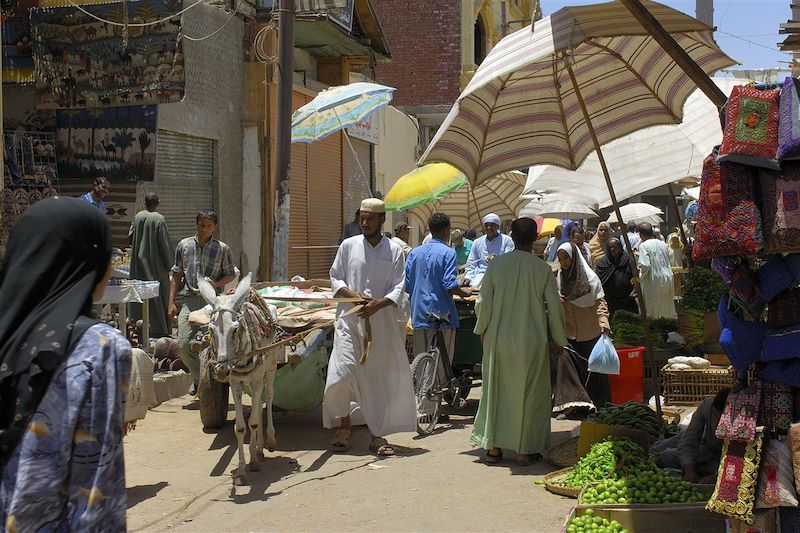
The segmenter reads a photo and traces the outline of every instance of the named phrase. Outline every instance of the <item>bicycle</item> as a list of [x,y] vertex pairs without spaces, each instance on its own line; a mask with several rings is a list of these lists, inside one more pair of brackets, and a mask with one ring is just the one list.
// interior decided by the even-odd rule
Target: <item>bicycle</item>
[[462,397],[462,391],[471,389],[471,381],[466,370],[461,376],[454,376],[451,361],[444,342],[442,331],[444,327],[450,325],[449,317],[428,312],[427,317],[432,324],[434,332],[427,351],[416,355],[411,364],[412,381],[416,403],[417,419],[417,432],[421,435],[426,435],[432,433],[439,419],[442,400],[446,397],[449,405],[456,408],[463,408],[466,404],[466,399]]

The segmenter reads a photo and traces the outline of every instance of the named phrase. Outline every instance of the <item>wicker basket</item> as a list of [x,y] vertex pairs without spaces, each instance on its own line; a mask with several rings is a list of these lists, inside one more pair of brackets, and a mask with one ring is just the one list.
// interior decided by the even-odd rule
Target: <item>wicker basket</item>
[[577,448],[579,437],[574,437],[563,441],[553,446],[544,452],[543,456],[547,461],[556,466],[567,467],[575,466],[579,459],[577,455]]
[[[686,350],[681,346],[668,348],[654,348],[652,352],[655,359],[655,367],[659,369],[666,365],[670,358],[686,354]],[[644,361],[644,394],[645,400],[656,394],[656,382],[651,370],[651,366],[647,357]]]
[[695,405],[708,396],[713,396],[721,389],[733,386],[736,374],[733,367],[713,367],[705,369],[677,370],[670,369],[665,366],[661,371],[662,392],[667,405]]
[[572,471],[572,467],[562,469],[546,474],[544,478],[544,483],[546,490],[552,493],[572,498],[576,500],[581,492],[581,488],[573,488],[567,487],[561,484],[565,479],[568,473]]

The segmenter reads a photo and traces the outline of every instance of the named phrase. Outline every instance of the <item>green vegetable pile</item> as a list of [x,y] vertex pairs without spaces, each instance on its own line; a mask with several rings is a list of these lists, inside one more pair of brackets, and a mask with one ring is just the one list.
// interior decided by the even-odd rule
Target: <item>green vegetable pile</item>
[[705,501],[707,498],[693,488],[691,483],[677,479],[662,470],[643,471],[635,475],[630,475],[617,479],[607,479],[586,488],[582,495],[582,503],[591,504],[652,504],[675,503],[689,503]]
[[618,479],[644,471],[653,471],[657,468],[652,458],[645,454],[642,448],[627,438],[608,437],[607,439],[593,445],[588,453],[578,461],[573,470],[568,473],[564,484],[568,487],[577,488],[606,479]]
[[683,292],[682,305],[687,308],[697,310],[706,313],[716,311],[721,297],[729,291],[719,274],[710,269],[696,266],[689,269],[684,278],[683,283]]
[[623,528],[621,524],[615,520],[610,521],[604,518],[595,516],[591,509],[587,509],[583,515],[574,517],[568,522],[566,529],[567,533],[586,533],[590,532],[607,533],[626,533],[629,531]]
[[[614,345],[618,347],[627,346],[636,346],[644,344],[645,334],[642,325],[640,315],[626,310],[619,310],[614,313],[611,323],[614,339]],[[678,321],[674,319],[662,318],[649,320],[649,325],[653,341],[658,345],[665,344],[669,333],[678,330]]]
[[627,427],[644,431],[654,438],[660,438],[659,432],[663,428],[666,437],[676,435],[679,431],[677,424],[669,424],[647,405],[640,404],[629,400],[626,404],[618,405],[608,403],[597,412],[593,420],[603,424]]

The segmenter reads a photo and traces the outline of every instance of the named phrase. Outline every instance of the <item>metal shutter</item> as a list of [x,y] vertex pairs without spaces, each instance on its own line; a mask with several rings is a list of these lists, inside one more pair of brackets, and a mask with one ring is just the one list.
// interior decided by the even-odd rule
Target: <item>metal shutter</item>
[[[309,244],[313,246],[336,245],[343,231],[342,202],[342,133],[336,133],[322,140],[309,145],[308,170],[308,214]],[[316,279],[327,279],[337,248],[309,249],[309,277]]]
[[[308,223],[308,172],[309,144],[303,143],[292,143],[291,148],[290,205],[288,268],[288,278],[298,275],[308,278],[308,251],[304,247],[309,244]],[[297,110],[311,99],[302,93],[294,91],[292,100],[293,110]]]
[[159,194],[160,205],[159,210],[166,218],[171,238],[175,243],[196,233],[196,216],[199,211],[205,209],[216,209],[215,198],[215,163],[214,159],[215,141],[210,139],[158,129],[156,156],[156,173],[154,181],[146,188]]

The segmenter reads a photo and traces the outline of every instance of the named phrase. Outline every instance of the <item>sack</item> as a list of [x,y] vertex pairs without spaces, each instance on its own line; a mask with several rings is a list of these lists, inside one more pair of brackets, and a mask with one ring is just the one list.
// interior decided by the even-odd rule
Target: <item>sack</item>
[[782,328],[800,323],[800,289],[792,289],[794,290],[784,291],[771,301],[767,310],[767,325],[771,328]]
[[777,160],[778,138],[779,90],[762,90],[747,86],[735,86],[726,104],[725,125],[722,144],[719,151],[719,162],[727,161],[779,170],[780,166]]
[[787,444],[791,454],[792,465],[793,467],[795,488],[800,492],[800,424],[791,424],[788,433]]
[[763,237],[761,233],[761,215],[754,201],[753,186],[754,176],[751,168],[740,165],[718,163],[713,153],[705,159],[703,166],[699,204],[694,244],[692,249],[693,259],[698,260],[724,256],[746,255],[760,251],[763,247]]
[[743,320],[728,306],[729,298],[723,297],[720,302],[718,309],[718,314],[721,330],[719,341],[732,364],[737,371],[743,371],[760,358],[767,327],[761,322]]
[[716,429],[717,438],[725,440],[747,442],[752,441],[755,437],[761,397],[761,383],[756,381],[753,385],[736,393],[730,393],[727,398],[725,408]]
[[781,172],[760,170],[759,175],[762,190],[761,201],[765,247],[768,252],[772,253],[800,251],[800,163],[787,163]]
[[606,334],[602,334],[593,348],[588,360],[588,368],[589,372],[618,375],[620,372],[620,361],[612,341]]
[[286,364],[276,371],[273,387],[273,405],[289,411],[308,412],[315,410],[322,404],[325,386],[325,368],[328,362],[328,354],[325,346],[316,350],[305,358],[296,367]]
[[762,396],[760,409],[761,413],[757,424],[762,425],[768,430],[774,430],[784,434],[788,431],[790,425],[793,421],[794,403],[792,387],[782,383],[762,380]]
[[774,255],[757,270],[757,276],[761,290],[761,297],[764,302],[770,302],[779,294],[793,286],[793,277],[785,263],[782,256],[778,255]]
[[757,509],[780,507],[796,507],[798,503],[797,495],[794,484],[794,476],[792,462],[792,454],[787,446],[776,439],[772,439],[764,445],[758,481],[755,505]]
[[800,325],[788,326],[790,327],[780,328],[768,329],[765,338],[761,356],[761,362],[779,361],[800,358]]
[[706,510],[722,514],[752,524],[753,520],[753,511],[763,438],[763,432],[759,430],[750,442],[730,441],[726,440],[723,444],[722,453],[715,489],[709,501],[706,506]]
[[798,81],[791,77],[787,77],[780,91],[779,116],[779,145],[777,154],[779,159],[792,159],[800,157],[800,95],[798,95]]

